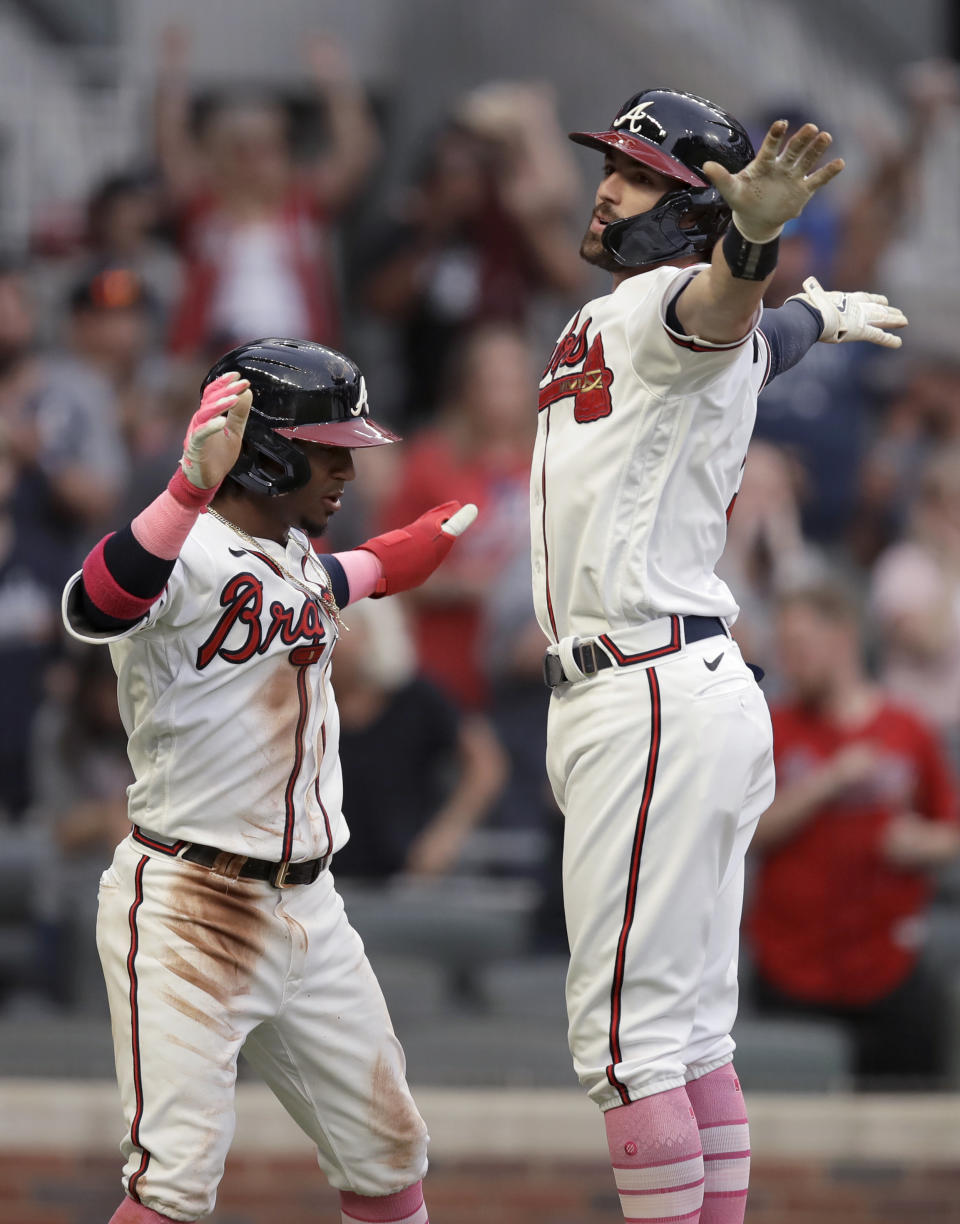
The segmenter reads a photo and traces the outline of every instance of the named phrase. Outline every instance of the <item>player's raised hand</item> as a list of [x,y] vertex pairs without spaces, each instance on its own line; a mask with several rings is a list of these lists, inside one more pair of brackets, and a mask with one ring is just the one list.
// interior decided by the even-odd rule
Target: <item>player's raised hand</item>
[[770,242],[779,235],[786,221],[798,216],[815,192],[838,175],[845,165],[842,159],[836,159],[817,169],[817,164],[832,142],[831,135],[808,122],[786,140],[787,120],[778,120],[770,128],[755,158],[737,174],[732,174],[716,162],[708,161],[703,166],[703,173],[719,191],[731,208],[736,229],[750,242],[760,244]]
[[233,466],[239,455],[244,431],[252,402],[248,380],[241,379],[237,372],[227,372],[204,387],[199,409],[191,420],[185,436],[181,467],[187,479],[198,489],[211,489],[219,485]]
[[885,296],[859,292],[825,291],[815,277],[808,277],[803,283],[803,292],[787,300],[802,300],[820,312],[825,324],[819,341],[829,343],[841,343],[849,341],[866,341],[886,348],[900,348],[903,338],[884,329],[899,329],[909,325],[906,316],[897,308],[889,305]]

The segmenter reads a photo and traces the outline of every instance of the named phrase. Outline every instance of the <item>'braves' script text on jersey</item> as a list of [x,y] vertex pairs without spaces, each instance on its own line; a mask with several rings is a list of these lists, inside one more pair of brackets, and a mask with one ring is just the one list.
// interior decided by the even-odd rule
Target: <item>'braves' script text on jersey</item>
[[208,843],[226,852],[278,862],[309,860],[331,854],[348,839],[341,811],[342,783],[338,754],[339,718],[329,679],[330,657],[338,631],[323,602],[331,600],[328,578],[305,536],[292,529],[286,548],[269,541],[247,542],[210,514],[203,514],[188,536],[164,593],[137,627],[115,636],[90,633],[73,605],[79,574],[65,591],[64,608],[71,634],[85,641],[109,642],[118,681],[120,711],[129,739],[128,751],[136,779],[129,791],[130,821],[173,841]]

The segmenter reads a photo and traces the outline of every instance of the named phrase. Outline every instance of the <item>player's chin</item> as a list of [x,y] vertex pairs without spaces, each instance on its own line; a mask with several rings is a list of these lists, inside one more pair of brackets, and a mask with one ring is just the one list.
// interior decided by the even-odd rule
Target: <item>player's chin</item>
[[314,511],[307,515],[302,516],[299,524],[301,529],[311,538],[321,536],[326,532],[330,515],[322,511]]
[[620,267],[609,251],[603,246],[602,235],[588,229],[584,235],[579,251],[580,257],[592,265],[609,272],[616,272]]

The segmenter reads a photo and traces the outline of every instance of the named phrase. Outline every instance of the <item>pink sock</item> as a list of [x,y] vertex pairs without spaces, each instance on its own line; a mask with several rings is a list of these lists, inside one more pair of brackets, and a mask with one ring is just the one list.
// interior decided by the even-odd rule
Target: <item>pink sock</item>
[[604,1118],[613,1170],[625,1219],[650,1224],[698,1224],[703,1196],[704,1170],[696,1119],[684,1089],[678,1088],[605,1111]]
[[365,1196],[345,1191],[340,1192],[342,1224],[420,1224],[429,1224],[422,1188],[422,1181],[395,1193],[381,1197]]
[[137,1202],[127,1195],[112,1217],[109,1224],[181,1224],[169,1217],[152,1210]]
[[705,1182],[701,1224],[743,1224],[748,1188],[750,1165],[750,1144],[747,1114],[738,1079],[732,1064],[727,1064],[687,1084],[687,1094],[695,1112],[703,1151]]

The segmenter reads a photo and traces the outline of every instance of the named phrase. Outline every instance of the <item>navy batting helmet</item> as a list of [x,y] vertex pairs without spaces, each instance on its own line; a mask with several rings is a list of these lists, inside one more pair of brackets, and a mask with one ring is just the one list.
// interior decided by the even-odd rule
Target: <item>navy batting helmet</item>
[[397,441],[397,436],[370,419],[365,381],[355,362],[329,347],[306,340],[265,338],[242,345],[222,356],[206,375],[203,386],[230,370],[249,380],[253,403],[244,433],[240,456],[227,477],[250,491],[270,495],[286,494],[306,484],[310,477],[309,460],[295,443],[305,441],[346,448],[369,447]]
[[752,160],[755,152],[746,130],[734,117],[708,100],[689,93],[664,89],[645,89],[624,103],[606,131],[570,133],[572,141],[603,151],[611,148],[677,181],[649,211],[604,226],[602,244],[621,267],[640,267],[678,256],[709,252],[729,223],[731,212],[724,199],[701,172],[705,162],[713,160],[735,174]]

